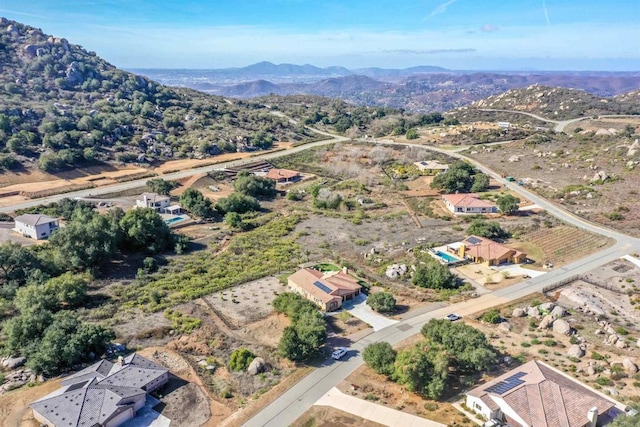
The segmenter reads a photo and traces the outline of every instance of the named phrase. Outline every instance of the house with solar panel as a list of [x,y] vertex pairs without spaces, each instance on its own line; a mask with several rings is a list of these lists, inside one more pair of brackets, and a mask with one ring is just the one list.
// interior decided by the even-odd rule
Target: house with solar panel
[[361,293],[362,287],[355,278],[349,275],[344,271],[330,272],[324,273],[314,269],[308,268],[304,268],[289,276],[288,281],[289,288],[293,291],[310,300],[320,307],[324,312],[334,311],[341,308],[343,302],[353,299]]
[[540,361],[533,360],[514,369],[489,382],[466,393],[466,406],[489,420],[496,419],[514,427],[536,427],[540,426],[555,427],[593,427],[606,425],[614,418],[625,411],[625,406],[590,388],[573,378]]
[[446,251],[454,254],[461,259],[467,259],[475,263],[493,266],[508,263],[518,264],[524,262],[527,258],[527,254],[511,248],[486,238],[472,235],[460,242],[453,243],[446,246]]
[[30,406],[37,421],[49,427],[116,427],[135,417],[137,412],[145,406],[147,394],[158,389],[167,383],[169,378],[168,370],[135,353],[119,360],[115,363],[105,360],[96,363],[62,380],[61,388],[34,402]]

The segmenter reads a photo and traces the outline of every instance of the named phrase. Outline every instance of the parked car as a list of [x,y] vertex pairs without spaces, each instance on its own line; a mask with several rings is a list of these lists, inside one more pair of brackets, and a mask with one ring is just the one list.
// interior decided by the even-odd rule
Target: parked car
[[445,317],[446,320],[452,321],[456,321],[462,318],[461,316],[454,313],[450,313],[452,314],[447,314]]
[[501,421],[497,419],[491,419],[483,424],[483,427],[498,427],[503,425]]
[[524,279],[530,279],[531,277],[532,276],[526,274],[521,277]]
[[343,347],[337,347],[332,353],[332,358],[336,360],[338,360],[340,359],[347,354],[347,349]]

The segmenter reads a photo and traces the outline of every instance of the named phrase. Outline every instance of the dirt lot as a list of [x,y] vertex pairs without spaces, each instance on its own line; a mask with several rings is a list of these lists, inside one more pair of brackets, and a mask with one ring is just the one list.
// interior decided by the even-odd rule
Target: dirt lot
[[32,418],[32,412],[27,406],[32,402],[59,388],[60,382],[57,378],[32,387],[24,387],[8,393],[0,395],[0,427],[37,427],[41,425]]
[[[556,201],[572,212],[591,220],[636,236],[640,236],[640,199],[638,195],[637,184],[640,180],[640,149],[632,147],[636,137],[628,138],[617,135],[605,135],[591,136],[570,134],[562,136],[546,137],[551,139],[547,142],[527,145],[523,142],[516,142],[506,145],[467,150],[471,156],[486,165],[499,172],[512,176],[516,170],[516,177],[542,195]],[[593,123],[588,121],[579,122],[576,126],[583,128],[613,129],[622,128],[630,122],[626,120],[618,120],[614,122]],[[594,176],[601,171],[610,177],[603,183]]]
[[343,427],[348,426],[361,427],[382,427],[382,425],[330,407],[324,406],[313,406],[291,425],[294,427]]

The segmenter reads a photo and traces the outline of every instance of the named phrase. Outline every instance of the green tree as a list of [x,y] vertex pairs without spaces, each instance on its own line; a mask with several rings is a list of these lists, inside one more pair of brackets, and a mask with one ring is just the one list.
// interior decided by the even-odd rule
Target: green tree
[[393,376],[394,380],[401,384],[406,386],[409,391],[413,391],[424,395],[430,379],[435,375],[435,368],[427,353],[419,345],[408,349],[403,350],[398,353],[396,358]]
[[174,243],[173,233],[157,212],[150,208],[138,208],[127,211],[121,220],[120,224],[124,237],[123,247],[130,250],[143,250],[152,253],[159,253],[173,247]]
[[508,233],[503,230],[500,225],[497,221],[487,221],[483,219],[479,218],[473,220],[470,224],[466,231],[468,235],[474,235],[483,237],[491,239],[498,239],[507,237]]
[[2,330],[5,337],[4,344],[5,352],[8,354],[21,355],[25,349],[35,347],[46,329],[53,322],[53,313],[40,305],[36,305],[23,311],[19,314],[5,321]]
[[473,176],[476,170],[469,164],[463,161],[459,161],[452,164],[447,171],[439,174],[435,176],[430,187],[442,190],[447,193],[454,193],[458,192],[462,193],[466,193],[470,191],[474,181]]
[[518,211],[519,207],[520,199],[510,194],[500,195],[497,200],[497,204],[501,212],[507,215],[514,215]]
[[298,295],[293,293],[284,293],[277,296],[273,303],[276,312],[286,314],[291,320],[291,326],[286,328],[279,343],[279,351],[282,356],[294,361],[298,361],[305,360],[316,353],[326,340],[326,323],[323,316],[311,301],[303,299]]
[[252,211],[256,211],[260,209],[260,204],[254,197],[245,195],[240,193],[233,193],[228,196],[217,201],[216,210],[222,214],[225,214],[229,212],[235,212],[240,214]]
[[632,416],[626,416],[625,414],[621,414],[614,418],[612,422],[606,426],[611,427],[638,427],[640,424],[640,413]]
[[215,213],[213,205],[210,199],[206,198],[200,191],[192,188],[189,188],[183,192],[179,199],[181,206],[199,218],[209,218],[213,217]]
[[483,192],[487,190],[489,186],[489,178],[486,174],[478,172],[473,177],[473,183],[470,189],[471,192]]
[[88,269],[97,268],[109,261],[112,257],[116,250],[116,231],[112,229],[106,217],[88,211],[78,210],[67,224],[53,233],[48,239],[47,248],[52,252],[54,264],[61,270],[82,271]]
[[155,178],[147,181],[146,186],[153,192],[162,195],[169,195],[172,190],[177,187],[177,183],[173,181],[167,181],[161,178]]
[[420,287],[439,290],[442,289],[450,289],[458,287],[460,282],[457,276],[454,275],[447,266],[441,264],[434,260],[428,260],[426,264],[418,266],[412,279],[413,284]]
[[367,297],[366,303],[374,310],[380,312],[389,312],[395,309],[396,301],[394,297],[391,293],[383,292],[379,292],[371,294]]
[[293,361],[299,361],[304,360],[303,347],[295,329],[293,326],[287,326],[284,330],[278,345],[279,355]]
[[229,362],[229,368],[233,371],[245,371],[256,356],[249,350],[245,348],[238,348],[232,352]]
[[87,274],[74,274],[67,272],[60,276],[48,280],[43,287],[45,292],[55,295],[58,305],[62,307],[78,307],[85,301],[88,288],[89,278]]
[[415,128],[411,128],[406,131],[406,135],[405,135],[407,140],[414,140],[419,138],[419,134],[417,130]]
[[273,197],[276,193],[276,181],[272,179],[257,176],[246,171],[240,171],[237,176],[234,182],[234,187],[235,191],[253,197]]
[[396,353],[388,342],[378,342],[368,345],[363,352],[363,358],[366,364],[375,371],[380,374],[388,375],[389,376],[393,374],[394,370],[394,365],[396,358]]
[[497,324],[501,322],[502,318],[498,309],[491,309],[484,313],[481,319],[485,322],[495,324]]
[[15,243],[8,242],[0,245],[0,284],[5,285],[12,282],[20,286],[25,283],[30,272],[36,269],[40,268],[40,262],[31,250]]

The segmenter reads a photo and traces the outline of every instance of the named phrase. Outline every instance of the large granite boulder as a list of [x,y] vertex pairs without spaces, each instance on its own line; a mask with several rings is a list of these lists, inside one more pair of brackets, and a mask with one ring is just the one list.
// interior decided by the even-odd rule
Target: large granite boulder
[[631,359],[627,358],[625,358],[622,362],[623,367],[625,371],[629,373],[634,374],[638,372],[638,367]]
[[25,364],[27,358],[23,357],[9,357],[2,360],[2,366],[10,370],[17,368]]
[[540,318],[540,313],[537,307],[528,307],[527,312],[527,314],[529,317]]
[[525,317],[527,314],[523,308],[515,308],[512,313],[512,317]]
[[553,316],[555,318],[561,318],[565,316],[566,316],[566,310],[562,307],[557,305],[551,310],[550,315]]
[[553,331],[559,333],[567,335],[570,335],[571,331],[571,327],[569,323],[566,321],[562,319],[556,319],[553,323]]
[[619,337],[615,334],[611,335],[609,335],[605,340],[605,344],[608,345],[614,345],[619,341]]
[[621,349],[627,348],[627,344],[624,339],[620,338],[619,338],[615,344],[616,348]]
[[252,375],[256,375],[265,371],[266,365],[265,360],[259,357],[255,357],[247,369],[247,372]]
[[573,344],[575,345],[570,346],[568,350],[567,351],[567,356],[579,358],[583,357],[585,354],[585,350],[577,344]]
[[538,307],[540,311],[543,311],[548,313],[552,311],[555,307],[556,305],[552,302],[549,302],[541,304]]
[[498,329],[504,332],[511,332],[512,328],[512,325],[508,322],[502,322],[498,325]]
[[550,315],[546,315],[542,320],[538,327],[538,329],[545,330],[551,328],[553,324],[556,319],[552,316]]

